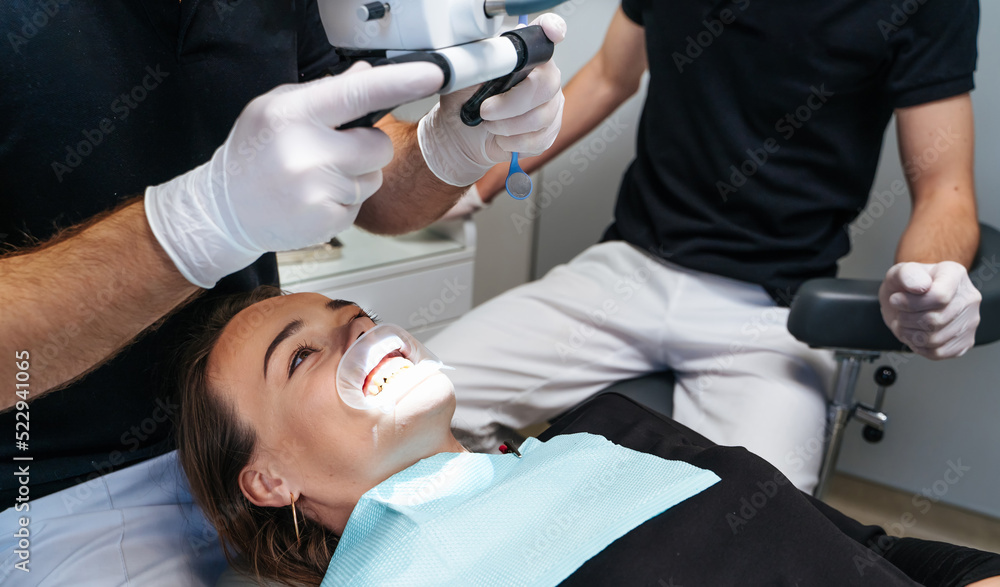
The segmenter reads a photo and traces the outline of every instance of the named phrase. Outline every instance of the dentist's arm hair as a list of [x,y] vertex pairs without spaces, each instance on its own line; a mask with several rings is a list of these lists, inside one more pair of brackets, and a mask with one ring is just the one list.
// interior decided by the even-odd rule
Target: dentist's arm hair
[[67,230],[34,249],[16,252],[0,258],[0,381],[5,381],[5,392],[0,395],[0,411],[10,408],[20,399],[14,392],[15,377],[24,351],[28,352],[30,401],[83,375],[104,363],[144,331],[174,309],[184,304],[201,291],[182,276],[155,238],[147,222],[143,202],[140,198],[76,227]]
[[[644,28],[629,19],[619,7],[611,22],[602,46],[596,55],[573,77],[564,90],[566,100],[561,131],[552,147],[540,156],[520,159],[519,164],[528,173],[535,171],[573,145],[593,130],[608,116],[638,91],[642,76],[647,67],[647,63]],[[483,199],[487,203],[503,190],[508,169],[506,164],[501,164],[490,170],[476,185]]]
[[956,97],[896,110],[900,154],[912,198],[911,218],[897,249],[896,262],[938,263],[944,261],[953,261],[970,268],[979,245],[979,231],[974,183],[974,125],[971,97],[967,93]]
[[389,114],[375,126],[391,137],[395,151],[392,162],[383,169],[383,186],[363,204],[355,223],[362,228],[375,234],[392,235],[402,234],[426,227],[437,220],[456,203],[467,188],[452,186],[440,180],[428,168],[417,140],[417,124],[399,121]]

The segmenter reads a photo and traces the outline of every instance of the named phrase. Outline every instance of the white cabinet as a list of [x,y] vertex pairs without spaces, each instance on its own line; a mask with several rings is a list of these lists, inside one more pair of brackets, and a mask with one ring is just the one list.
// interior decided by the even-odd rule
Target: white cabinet
[[327,259],[322,254],[280,253],[278,257],[281,287],[291,292],[318,292],[331,298],[349,300],[378,315],[382,321],[398,324],[413,333],[418,339],[425,340],[472,308],[476,237],[475,224],[469,220],[437,224],[424,230],[400,237],[381,237],[353,228],[338,236],[343,245],[339,258]]

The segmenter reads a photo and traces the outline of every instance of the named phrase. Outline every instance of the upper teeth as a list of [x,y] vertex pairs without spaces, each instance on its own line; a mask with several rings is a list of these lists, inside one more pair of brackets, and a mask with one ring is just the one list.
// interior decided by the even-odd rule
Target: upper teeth
[[376,342],[367,352],[365,360],[365,373],[371,373],[382,361],[386,356],[395,351],[399,351],[403,352],[404,346],[403,341],[398,337],[394,335]]
[[376,396],[383,391],[385,387],[402,372],[413,366],[413,363],[402,357],[394,357],[388,361],[376,372],[370,381],[370,386],[366,393],[371,397]]

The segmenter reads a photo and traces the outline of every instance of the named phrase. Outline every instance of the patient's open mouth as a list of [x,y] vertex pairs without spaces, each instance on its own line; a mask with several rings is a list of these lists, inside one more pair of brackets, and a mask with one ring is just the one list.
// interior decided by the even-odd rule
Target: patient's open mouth
[[367,376],[363,384],[362,390],[365,395],[370,397],[374,397],[380,394],[389,384],[394,378],[407,369],[413,367],[413,363],[404,357],[403,353],[398,349],[391,352],[384,357]]

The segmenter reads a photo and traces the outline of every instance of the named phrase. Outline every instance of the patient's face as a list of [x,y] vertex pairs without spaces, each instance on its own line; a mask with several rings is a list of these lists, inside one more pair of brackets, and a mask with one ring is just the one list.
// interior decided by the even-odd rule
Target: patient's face
[[241,476],[241,487],[252,503],[276,507],[289,505],[289,492],[301,498],[298,504],[338,532],[347,517],[333,513],[347,508],[347,514],[365,491],[420,459],[457,446],[449,428],[455,406],[454,391],[449,379],[437,371],[400,398],[394,413],[355,409],[345,404],[336,390],[336,373],[341,358],[353,341],[376,325],[359,307],[315,294],[297,294],[266,300],[246,309],[227,325],[209,359],[210,388],[235,408],[241,421],[253,428],[258,437],[258,450],[249,468],[261,475],[254,481]]

